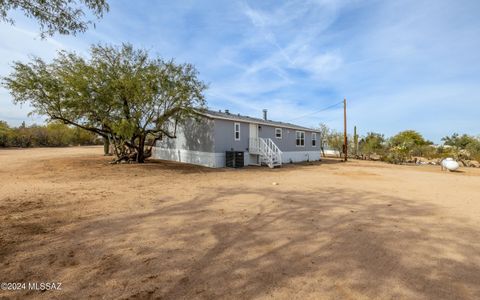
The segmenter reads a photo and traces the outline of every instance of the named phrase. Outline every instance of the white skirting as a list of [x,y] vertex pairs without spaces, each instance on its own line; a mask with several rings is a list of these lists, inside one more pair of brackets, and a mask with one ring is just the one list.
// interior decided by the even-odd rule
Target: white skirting
[[294,163],[296,162],[313,161],[317,161],[321,160],[321,158],[320,151],[291,151],[287,152],[282,152],[282,163],[284,164],[292,162]]
[[205,152],[188,150],[176,149],[168,149],[157,147],[153,147],[152,154],[152,158],[157,159],[168,160],[189,163],[194,164],[201,165],[214,168],[225,167],[225,153],[221,153]]
[[[217,168],[225,167],[225,152],[216,153],[212,152],[206,152],[177,149],[169,149],[157,147],[153,147],[152,154],[153,159],[169,160],[206,166],[208,167]],[[320,151],[291,151],[291,152],[282,152],[282,161],[284,164],[292,162],[315,161],[321,160]],[[254,161],[255,155],[251,155],[247,152],[244,151],[245,165],[249,165],[252,159],[252,164],[256,164],[258,162]]]
[[339,151],[335,150],[325,150],[324,149],[325,155],[332,155],[339,156],[342,154]]

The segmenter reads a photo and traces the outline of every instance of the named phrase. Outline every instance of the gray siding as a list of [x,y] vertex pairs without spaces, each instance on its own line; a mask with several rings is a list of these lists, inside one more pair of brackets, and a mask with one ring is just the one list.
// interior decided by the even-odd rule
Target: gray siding
[[[235,121],[214,119],[215,136],[215,152],[222,152],[231,150],[232,148],[236,151],[248,151],[249,143],[249,123],[239,122],[241,126],[241,137],[240,141],[235,141],[234,136],[234,125]],[[296,147],[296,131],[298,130],[292,129],[282,128],[282,139],[277,139],[275,136],[275,128],[281,128],[267,125],[259,125],[259,137],[264,138],[271,138],[274,142],[283,152],[302,151],[320,151],[318,144],[318,132],[317,135],[317,146],[312,148],[312,132],[308,131],[305,131],[305,147]]]
[[[282,152],[299,151],[320,151],[318,145],[318,132],[317,135],[317,146],[312,148],[312,132],[305,131],[305,146],[301,147],[296,145],[296,130],[287,128],[275,127],[264,125],[260,125],[261,127],[259,130],[259,137],[264,138],[271,138],[273,141],[279,148]],[[278,140],[275,136],[275,128],[282,128],[282,138]]]
[[187,120],[182,124],[177,125],[176,138],[171,139],[165,137],[162,141],[158,141],[156,145],[158,147],[169,149],[178,149],[205,152],[214,152],[214,121],[206,118],[203,118],[198,120],[192,119]]
[[240,140],[238,141],[235,140],[234,129],[234,121],[227,120],[223,120],[215,119],[214,122],[215,123],[214,128],[215,152],[219,153],[222,152],[229,151],[233,148],[234,151],[248,151],[249,143],[249,123],[238,122],[240,125]]
[[[212,152],[221,153],[232,150],[237,151],[248,151],[249,143],[249,123],[239,122],[240,126],[240,140],[236,142],[234,132],[234,125],[235,121],[227,120],[203,118],[199,120],[191,119],[177,126],[177,139],[171,139],[167,138],[157,142],[157,146],[168,149],[178,149],[214,153]],[[320,151],[318,144],[318,132],[317,135],[317,146],[312,148],[312,132],[305,130],[305,147],[296,147],[296,129],[282,128],[282,139],[275,138],[275,128],[281,128],[267,125],[259,125],[259,137],[272,139],[282,152],[309,151]]]

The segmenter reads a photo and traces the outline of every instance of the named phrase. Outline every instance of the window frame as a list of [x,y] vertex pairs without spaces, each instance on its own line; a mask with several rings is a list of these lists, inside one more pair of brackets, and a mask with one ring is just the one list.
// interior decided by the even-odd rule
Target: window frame
[[317,134],[318,133],[314,132],[312,134],[311,142],[311,146],[313,147],[317,147],[318,143],[317,145]]
[[[305,147],[305,131],[298,131],[297,129],[296,134],[296,147]],[[300,138],[299,139],[298,134],[300,134]],[[300,146],[298,142],[298,141],[300,141]]]
[[[283,129],[281,128],[275,128],[275,138],[278,139],[282,139],[283,137]],[[281,132],[280,133],[280,136],[277,136],[277,131]]]
[[[234,122],[234,140],[236,141],[240,141],[241,137],[241,126],[239,122]],[[237,124],[238,126],[238,132],[237,129]],[[237,131],[238,133],[238,139],[237,136]]]

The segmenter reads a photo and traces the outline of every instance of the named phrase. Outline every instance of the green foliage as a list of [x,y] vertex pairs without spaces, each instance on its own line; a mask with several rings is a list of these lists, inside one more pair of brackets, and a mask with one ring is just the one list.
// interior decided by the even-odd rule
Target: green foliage
[[0,121],[0,147],[20,147],[24,148],[31,147],[54,147],[76,145],[93,145],[98,144],[101,142],[97,135],[79,128],[75,128],[58,122],[54,122],[44,126],[35,125],[27,126],[23,123],[22,126],[10,128],[5,121]]
[[340,152],[338,153],[343,153],[344,135],[341,133],[337,131],[333,130],[331,130],[328,135],[327,138],[327,144],[334,150]]
[[475,160],[480,161],[480,139],[478,138],[473,142],[468,144],[465,149],[470,154],[470,158]]
[[85,130],[77,127],[68,127],[72,129],[71,133],[72,141],[72,142],[68,144],[79,145],[83,145],[102,144],[103,142],[101,138],[91,132]]
[[444,143],[446,145],[459,148],[460,149],[466,149],[469,144],[475,144],[479,140],[474,137],[470,136],[466,134],[460,135],[457,133],[455,133],[450,136],[443,137],[442,140]]
[[422,135],[416,131],[412,130],[407,130],[401,132],[394,136],[390,139],[390,144],[395,147],[396,146],[403,146],[407,148],[408,149],[412,149],[417,146],[422,146],[434,144],[432,142],[425,139],[424,139]]
[[54,146],[63,146],[68,145],[70,141],[73,141],[73,133],[72,129],[68,127],[61,123],[55,122],[54,123],[48,124],[46,130],[48,134],[46,136],[46,140],[49,145]]
[[326,124],[321,123],[318,128],[320,132],[319,137],[319,144],[323,155],[325,156],[324,149],[328,147],[329,148],[338,152],[341,153],[343,152],[343,147],[344,139],[343,134],[335,130],[330,129]]
[[381,134],[373,132],[369,132],[366,137],[363,137],[359,142],[359,149],[360,153],[367,156],[368,157],[373,154],[375,154],[382,155],[385,151],[385,139],[383,134]]
[[358,155],[359,137],[357,133],[357,128],[358,127],[354,126],[353,144],[353,146],[354,151],[353,152],[356,157]]
[[0,121],[0,147],[7,147],[9,143],[11,132],[11,130],[8,125],[5,121]]
[[420,157],[424,157],[430,159],[438,157],[438,149],[436,148],[432,145],[419,145],[421,146],[416,146],[412,148],[410,152],[411,156]]
[[[463,135],[455,134],[443,138],[444,146],[435,147],[432,142],[427,140],[418,132],[411,130],[407,130],[401,132],[390,138],[386,139],[383,134],[373,132],[369,132],[366,136],[361,137],[358,143],[358,150],[357,154],[363,158],[370,159],[374,154],[379,156],[384,161],[396,164],[401,164],[413,161],[413,157],[421,157],[429,159],[452,157],[462,160],[475,160],[480,161],[480,137],[476,137],[464,134]],[[325,125],[321,125],[319,129],[322,133],[320,140],[322,144],[322,135],[325,139],[324,143],[333,149],[341,153],[343,149],[343,134],[329,128]],[[355,149],[355,134],[350,145],[350,149]]]
[[196,111],[203,108],[205,104],[203,93],[206,85],[198,79],[198,73],[192,64],[177,64],[172,61],[165,61],[159,58],[150,58],[147,51],[134,49],[131,45],[125,44],[120,47],[95,45],[91,49],[91,57],[87,60],[74,53],[62,51],[50,64],[37,57],[28,63],[14,62],[13,72],[3,80],[3,85],[10,90],[15,103],[29,103],[33,108],[33,113],[47,116],[52,120],[57,120],[92,132],[112,141],[118,160],[134,160],[141,162],[151,155],[151,147],[162,134],[171,137],[175,137],[174,124],[196,115]]
[[384,161],[395,164],[401,164],[405,162],[406,162],[410,155],[409,154],[409,149],[405,146],[395,146],[391,148],[387,150],[387,152],[382,158]]
[[12,11],[19,10],[23,12],[27,17],[35,19],[39,23],[41,31],[41,36],[52,35],[57,32],[64,35],[75,34],[79,32],[85,32],[88,27],[93,22],[84,18],[86,9],[97,18],[101,18],[106,11],[110,8],[105,0],[13,0],[0,0],[0,20],[13,24],[14,20],[9,15]]
[[328,143],[328,136],[330,132],[330,131],[329,127],[325,124],[321,123],[319,126],[318,130],[320,131],[319,136],[319,142],[320,148],[322,152],[323,156],[325,156],[325,151],[324,153],[325,148]]
[[424,156],[429,153],[430,153],[435,149],[430,145],[434,144],[430,141],[424,139],[422,135],[416,131],[412,130],[407,130],[401,132],[394,136],[390,138],[389,143],[390,147],[389,154],[391,155],[387,155],[386,160],[395,163],[403,163],[409,159],[413,156]]
[[445,145],[450,146],[450,151],[452,154],[451,156],[461,159],[471,159],[480,160],[480,138],[472,136],[466,134],[460,135],[457,133],[455,133],[450,136],[447,136],[441,139],[443,140]]

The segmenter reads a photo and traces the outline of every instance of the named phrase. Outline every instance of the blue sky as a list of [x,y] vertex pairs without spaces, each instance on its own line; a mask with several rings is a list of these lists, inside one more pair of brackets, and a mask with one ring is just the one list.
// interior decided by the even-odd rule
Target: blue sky
[[[110,11],[103,19],[96,21],[96,27],[74,37],[55,36],[41,41],[37,24],[17,13],[15,26],[0,22],[0,76],[8,74],[12,60],[27,60],[31,54],[50,60],[59,49],[74,50],[86,56],[91,43],[119,44],[125,41],[147,49],[153,54],[195,64],[199,71],[201,79],[210,84],[205,96],[212,109],[229,109],[234,112],[260,117],[263,108],[267,108],[271,119],[291,122],[307,126],[316,126],[321,122],[341,131],[343,113],[340,107],[317,113],[313,113],[347,98],[349,115],[349,133],[355,124],[362,135],[369,131],[381,132],[388,136],[405,129],[416,129],[433,141],[439,142],[441,137],[454,132],[480,134],[480,1],[455,0],[429,1],[326,0],[306,1],[110,1]],[[0,118],[12,124],[42,122],[42,117],[27,117],[30,108],[13,105],[8,91],[0,88]]]

